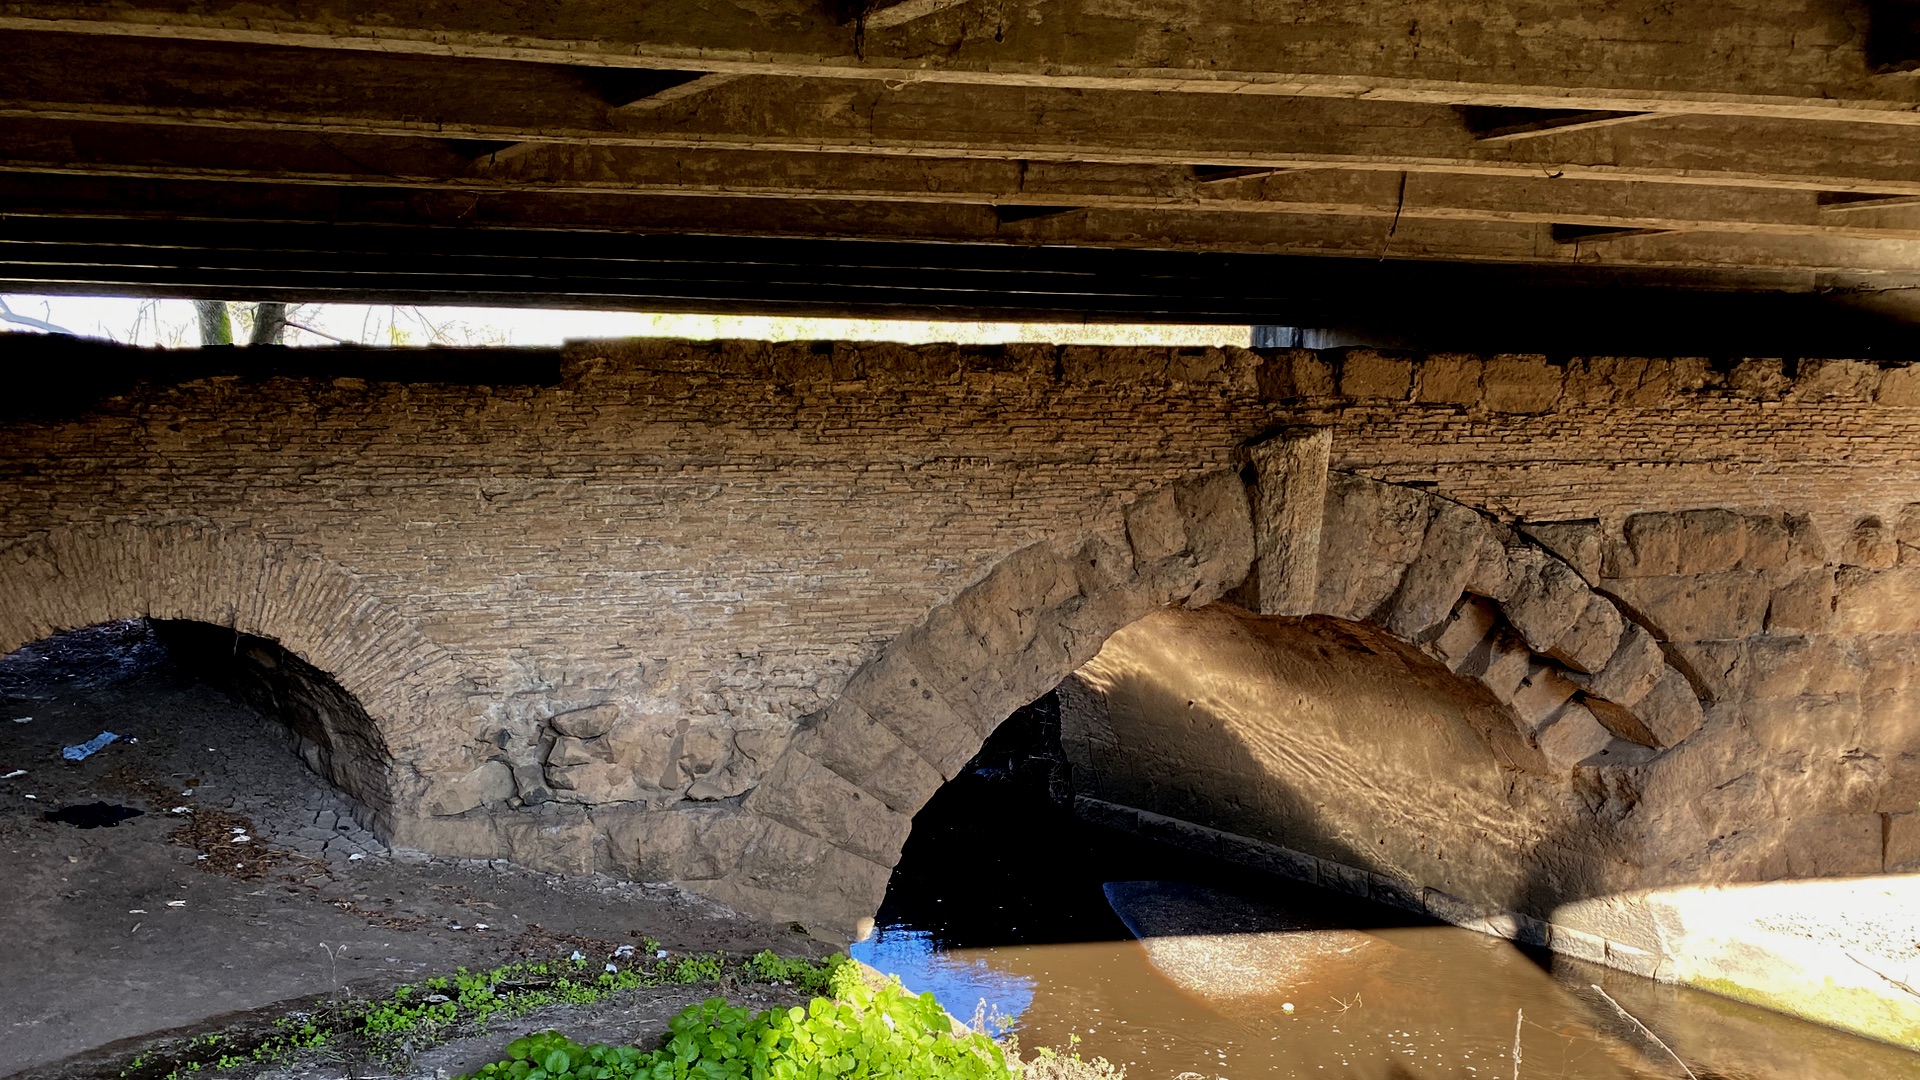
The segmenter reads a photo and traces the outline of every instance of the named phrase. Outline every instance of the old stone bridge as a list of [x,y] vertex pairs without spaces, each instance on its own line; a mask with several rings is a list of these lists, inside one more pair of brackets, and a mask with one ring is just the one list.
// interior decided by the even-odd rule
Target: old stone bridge
[[[916,811],[1013,709],[1058,687],[1084,813],[1644,973],[1705,981],[1676,922],[1689,888],[1920,870],[1920,448],[1920,367],[1887,361],[1430,355],[1216,349],[591,342],[552,352],[246,351],[247,361],[18,338],[5,346],[20,381],[0,446],[0,652],[66,629],[141,615],[213,626],[294,730],[300,748],[397,846],[679,883],[746,910],[847,939],[876,908]],[[1867,963],[1826,1018],[1896,1038],[1918,1021]]]

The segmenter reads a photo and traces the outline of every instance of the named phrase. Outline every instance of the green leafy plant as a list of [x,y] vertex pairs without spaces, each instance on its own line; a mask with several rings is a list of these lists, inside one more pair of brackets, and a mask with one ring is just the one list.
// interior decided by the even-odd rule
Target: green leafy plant
[[582,1046],[553,1031],[509,1043],[506,1059],[485,1066],[465,1080],[893,1080],[1007,1080],[1010,1066],[998,1046],[984,1034],[955,1024],[931,994],[912,995],[891,979],[875,987],[863,981],[854,965],[840,964],[828,977],[833,997],[814,997],[806,1008],[772,1009],[755,1014],[714,997],[679,1014],[669,1022],[670,1037],[663,1048],[646,1054],[626,1047]]
[[[644,939],[644,949],[623,948],[593,961],[578,952],[565,959],[515,963],[477,973],[465,969],[395,988],[385,999],[338,1001],[315,1013],[282,1018],[264,1040],[234,1047],[217,1034],[202,1035],[164,1051],[144,1052],[132,1059],[119,1075],[127,1080],[180,1080],[209,1068],[228,1068],[287,1061],[301,1053],[345,1039],[356,1042],[377,1057],[395,1060],[454,1036],[484,1032],[494,1018],[519,1016],[552,1004],[588,1004],[636,987],[723,981],[780,982],[813,992],[825,987],[832,973],[846,964],[844,955],[818,960],[781,957],[767,950],[743,961],[717,953],[662,957],[658,941]],[[615,1068],[639,1051],[608,1048],[599,1057],[587,1056],[595,1071],[583,1072],[571,1065],[554,1076],[570,1074],[577,1080],[600,1076],[598,1068]],[[526,1057],[527,1067],[521,1077],[545,1066]]]

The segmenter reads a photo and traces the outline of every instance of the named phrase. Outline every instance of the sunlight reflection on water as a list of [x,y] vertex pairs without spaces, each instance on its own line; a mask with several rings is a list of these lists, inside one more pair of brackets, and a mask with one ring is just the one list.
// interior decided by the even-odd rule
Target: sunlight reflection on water
[[996,1032],[1014,1023],[1033,1001],[1035,984],[1031,978],[993,968],[983,960],[942,952],[929,932],[902,926],[880,927],[872,938],[849,947],[850,956],[879,970],[899,976],[903,984],[916,991],[931,991],[948,1013],[970,1022],[979,1011],[988,1021],[999,1020],[989,1028]]

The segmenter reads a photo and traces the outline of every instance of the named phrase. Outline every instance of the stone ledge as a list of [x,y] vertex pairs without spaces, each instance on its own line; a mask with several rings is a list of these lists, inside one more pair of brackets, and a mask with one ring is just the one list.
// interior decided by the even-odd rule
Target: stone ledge
[[1654,890],[1563,904],[1549,920],[1459,897],[1252,838],[1081,795],[1075,799],[1075,814],[1093,823],[1236,862],[1280,876],[1421,914],[1439,921],[1664,982],[1679,983],[1900,1046],[1920,1049],[1920,999],[1910,988],[1920,962],[1892,958],[1866,926],[1920,908],[1920,876],[1880,877]]

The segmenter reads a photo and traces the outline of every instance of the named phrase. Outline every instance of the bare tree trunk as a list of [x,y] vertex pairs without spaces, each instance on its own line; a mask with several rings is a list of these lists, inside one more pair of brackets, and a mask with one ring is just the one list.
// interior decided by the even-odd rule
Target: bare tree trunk
[[221,301],[194,301],[199,320],[201,344],[205,346],[233,344],[232,326],[226,303]]
[[253,325],[249,345],[282,344],[286,327],[287,305],[283,303],[274,303],[262,302],[255,306]]

